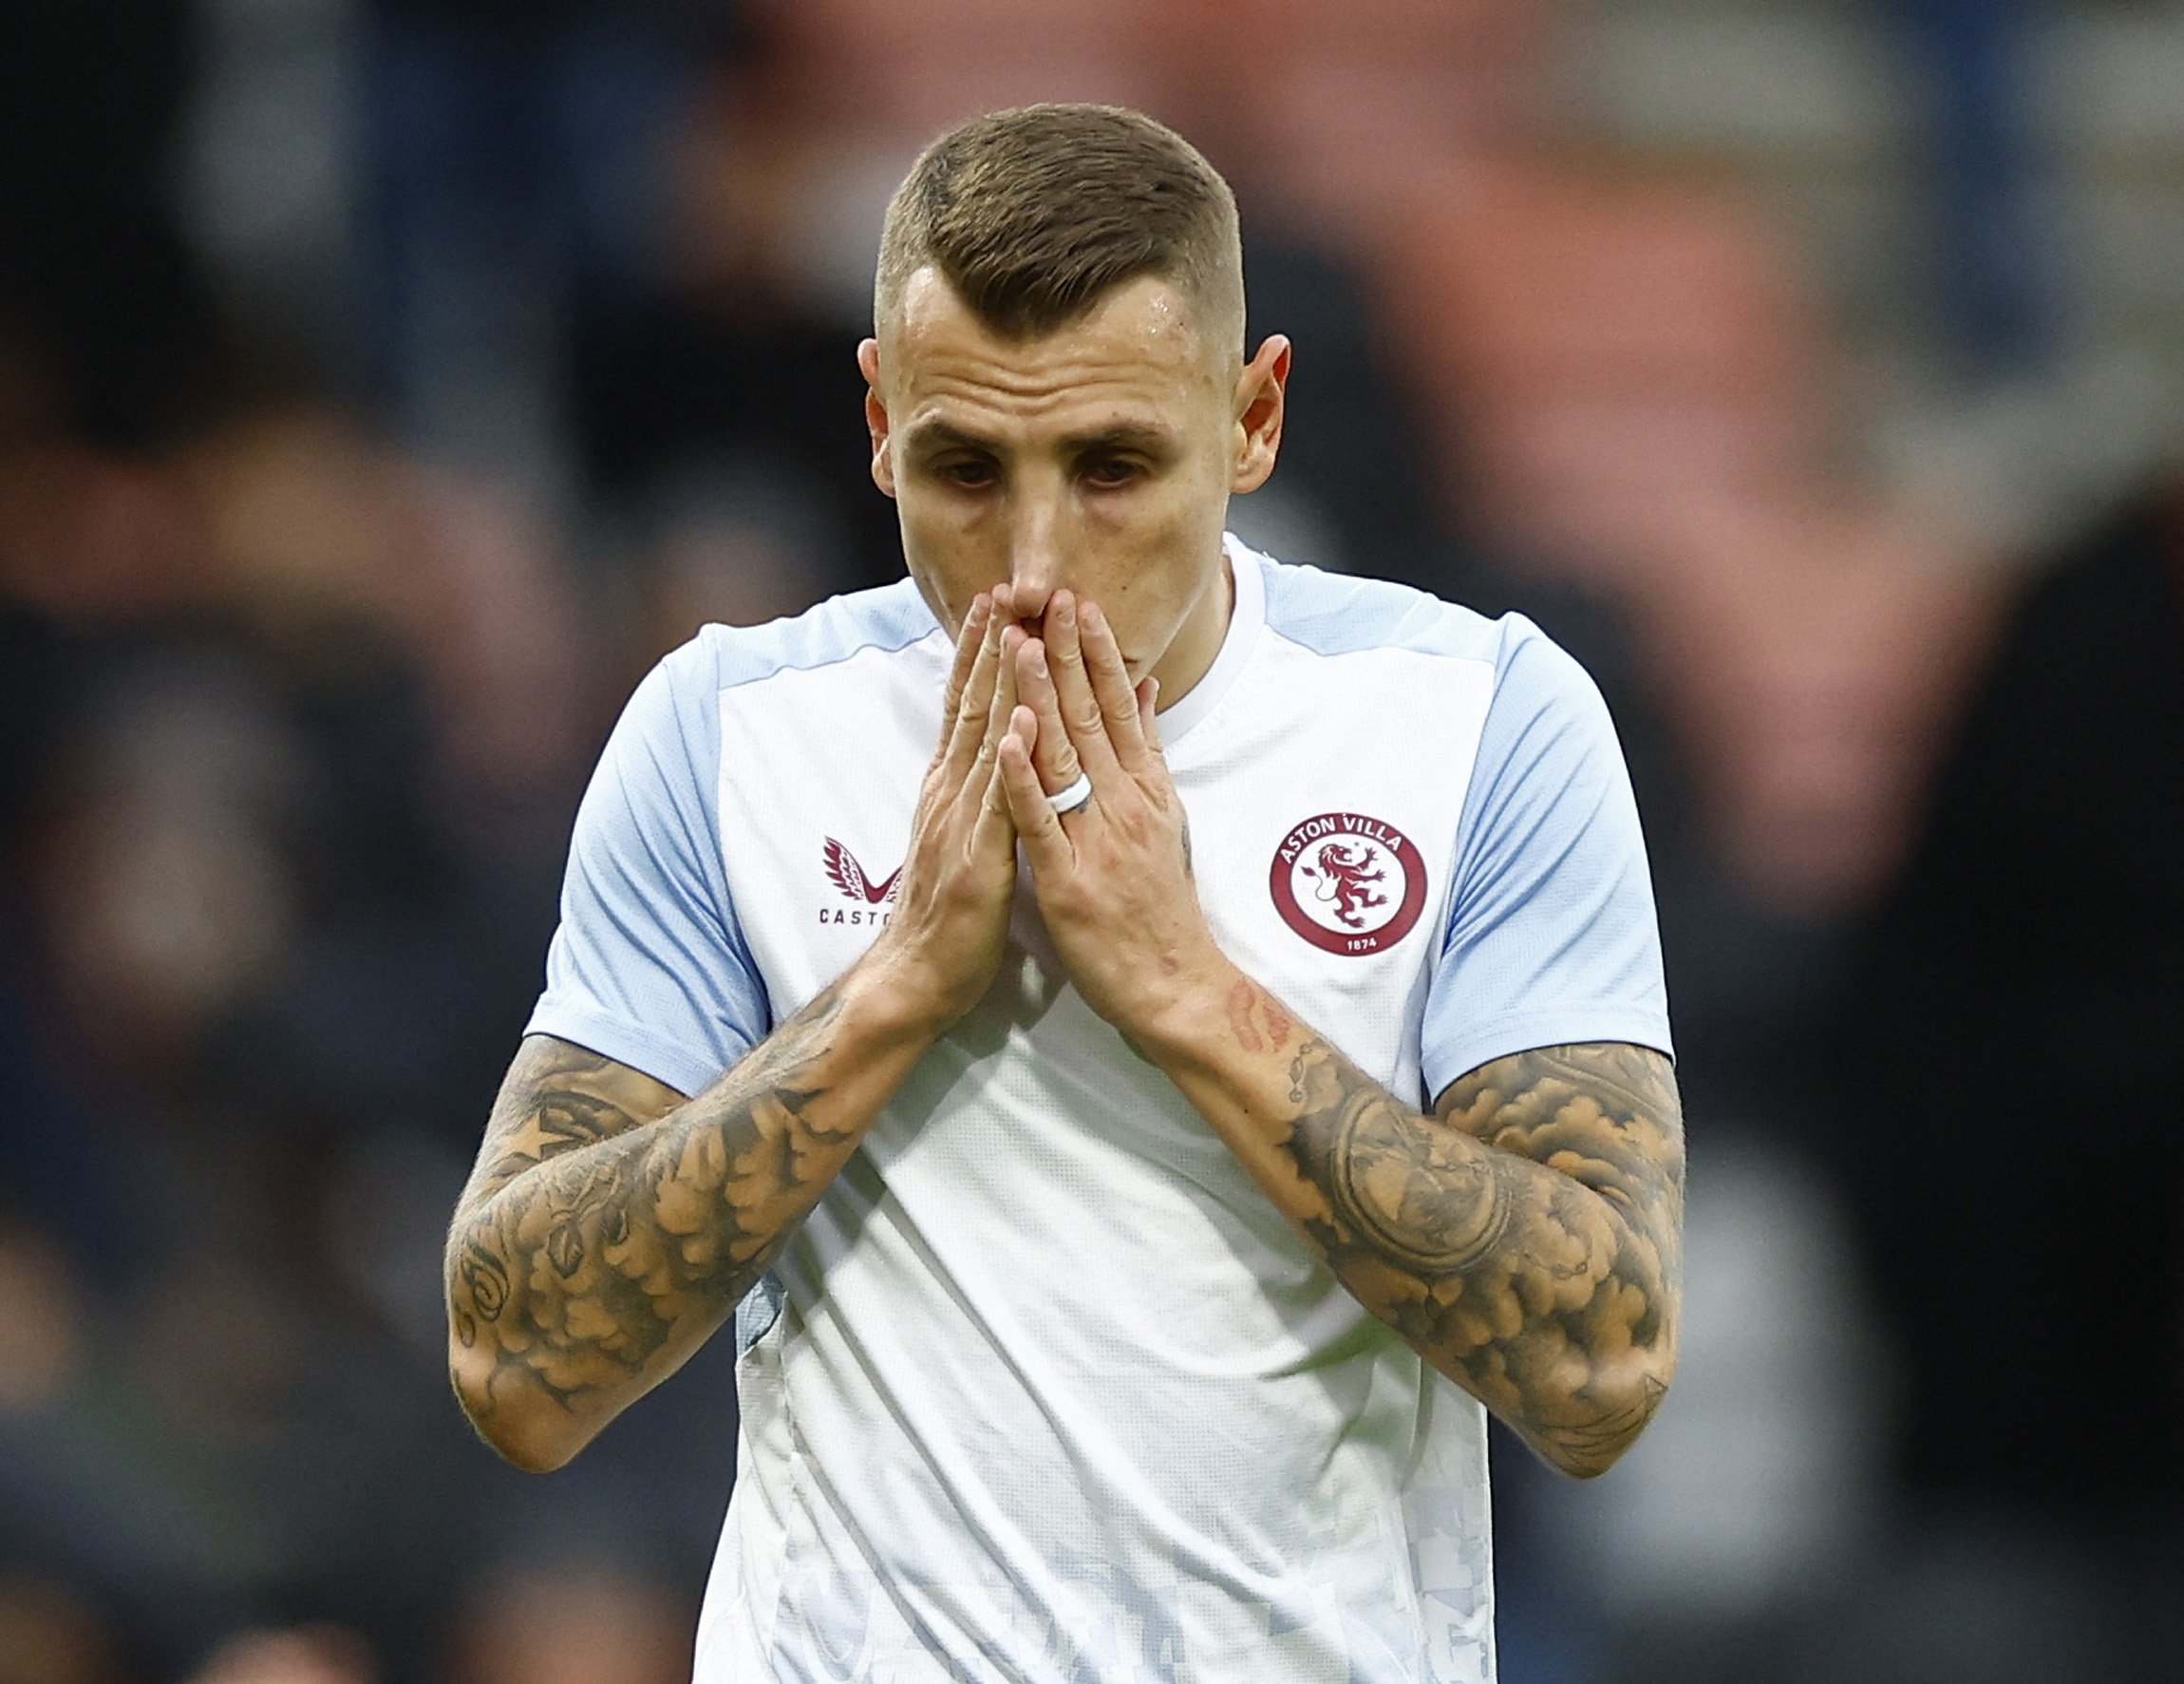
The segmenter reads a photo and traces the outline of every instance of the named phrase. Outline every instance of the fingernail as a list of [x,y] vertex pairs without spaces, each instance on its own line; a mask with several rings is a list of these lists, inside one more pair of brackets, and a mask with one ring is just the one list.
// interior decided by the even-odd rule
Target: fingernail
[[1054,605],[1054,610],[1060,624],[1066,627],[1074,624],[1076,615],[1076,606],[1073,599],[1064,596],[1057,599]]

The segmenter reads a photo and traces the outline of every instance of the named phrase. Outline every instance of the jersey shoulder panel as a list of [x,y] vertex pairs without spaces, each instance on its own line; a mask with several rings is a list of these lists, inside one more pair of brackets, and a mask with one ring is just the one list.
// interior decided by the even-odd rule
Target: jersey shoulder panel
[[1597,688],[1583,667],[1525,615],[1512,611],[1494,618],[1401,583],[1324,573],[1312,567],[1267,561],[1267,622],[1270,630],[1314,654],[1335,656],[1390,650],[1492,664],[1495,670],[1496,725],[1502,725],[1513,711],[1532,709],[1550,697],[1583,708],[1600,706]]
[[913,580],[906,578],[890,585],[828,598],[800,615],[754,627],[706,626],[688,647],[717,692],[767,679],[784,672],[808,672],[838,664],[871,649],[890,653],[916,644],[940,629]]
[[[798,615],[747,628],[710,622],[664,657],[632,700],[632,711],[648,712],[681,741],[688,774],[708,792],[717,774],[721,748],[720,704],[724,693],[785,673],[816,672],[844,663],[868,651],[893,654],[935,634],[940,629],[911,579],[829,598]],[[645,693],[656,685],[664,689],[666,707],[642,708]]]
[[775,1020],[740,886],[728,869],[728,857],[751,843],[746,814],[724,812],[726,699],[766,693],[765,678],[829,680],[868,651],[887,656],[938,634],[936,625],[910,580],[896,585],[831,599],[793,618],[749,629],[711,624],[663,658],[633,692],[601,757],[577,815],[563,892],[562,918],[548,956],[548,980],[530,1025],[644,1070],[685,1093],[696,1093],[763,1036]]
[[1457,658],[1498,661],[1514,630],[1538,636],[1537,629],[1515,614],[1495,620],[1410,586],[1382,580],[1326,573],[1316,568],[1270,561],[1265,564],[1266,619],[1269,630],[1313,653],[1330,656],[1393,649]]
[[1657,924],[1641,823],[1612,719],[1597,686],[1579,662],[1523,616],[1510,614],[1496,623],[1500,638],[1494,690],[1459,831],[1452,902],[1423,1028],[1423,1061],[1430,1093],[1491,1059],[1533,1047],[1589,1041],[1627,1041],[1672,1053]]

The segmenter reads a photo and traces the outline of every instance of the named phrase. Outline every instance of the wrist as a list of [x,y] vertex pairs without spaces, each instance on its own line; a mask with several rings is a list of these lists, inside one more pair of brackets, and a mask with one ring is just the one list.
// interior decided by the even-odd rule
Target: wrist
[[958,1005],[931,969],[883,935],[846,973],[841,983],[867,1031],[886,1041],[914,1045],[920,1052],[946,1032],[975,1001]]
[[1213,1039],[1218,1035],[1225,1019],[1224,1001],[1243,973],[1209,939],[1201,950],[1176,958],[1150,986],[1131,990],[1128,1018],[1116,1026],[1142,1053],[1172,1072],[1179,1063],[1202,1063]]

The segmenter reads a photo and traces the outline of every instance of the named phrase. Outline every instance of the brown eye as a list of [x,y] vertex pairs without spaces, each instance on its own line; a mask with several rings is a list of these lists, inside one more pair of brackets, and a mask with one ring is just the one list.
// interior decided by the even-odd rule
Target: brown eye
[[993,482],[992,464],[973,460],[964,460],[944,464],[938,471],[939,477],[951,485],[963,489],[980,489]]
[[1115,488],[1127,484],[1141,475],[1141,464],[1130,457],[1097,458],[1086,465],[1085,478],[1093,485],[1103,488]]

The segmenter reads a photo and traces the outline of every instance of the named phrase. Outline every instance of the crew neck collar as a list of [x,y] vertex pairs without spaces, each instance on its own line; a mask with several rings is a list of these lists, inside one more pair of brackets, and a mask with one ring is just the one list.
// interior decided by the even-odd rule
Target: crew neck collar
[[1265,586],[1261,559],[1232,534],[1223,535],[1223,556],[1233,582],[1233,601],[1229,624],[1215,659],[1198,682],[1178,701],[1158,712],[1158,728],[1164,750],[1172,753],[1182,738],[1214,710],[1248,660],[1265,618]]

